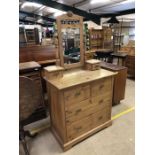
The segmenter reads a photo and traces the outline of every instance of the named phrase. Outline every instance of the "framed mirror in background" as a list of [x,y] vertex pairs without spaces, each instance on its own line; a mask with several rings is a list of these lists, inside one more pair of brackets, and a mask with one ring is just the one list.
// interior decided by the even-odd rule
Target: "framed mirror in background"
[[60,65],[66,69],[80,67],[84,65],[84,57],[83,38],[83,18],[79,16],[70,13],[58,17],[57,20],[58,31],[59,49]]

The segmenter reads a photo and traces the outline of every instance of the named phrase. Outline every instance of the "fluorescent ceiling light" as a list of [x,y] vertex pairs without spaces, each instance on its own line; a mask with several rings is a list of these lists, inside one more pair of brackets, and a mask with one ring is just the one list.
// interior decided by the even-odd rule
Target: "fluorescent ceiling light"
[[42,19],[38,19],[37,22],[43,22],[43,20]]
[[38,8],[42,6],[42,5],[37,3],[31,2],[24,2],[24,3],[21,7],[21,8],[28,7],[37,7]]
[[50,8],[47,9],[50,13],[54,13],[60,11],[58,9]]
[[91,0],[90,4],[103,3],[111,2],[113,0]]
[[120,3],[123,4],[135,2],[135,0],[126,0],[122,2]]
[[62,11],[58,11],[54,13],[54,17],[60,16],[61,15],[66,13]]

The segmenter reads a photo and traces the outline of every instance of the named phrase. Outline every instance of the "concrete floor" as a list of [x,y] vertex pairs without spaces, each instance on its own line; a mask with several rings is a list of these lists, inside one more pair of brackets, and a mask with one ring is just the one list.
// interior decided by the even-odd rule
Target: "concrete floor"
[[[132,111],[114,120],[113,121],[113,125],[97,133],[76,145],[72,148],[66,152],[63,152],[59,144],[55,138],[52,134],[49,129],[47,129],[41,132],[33,139],[27,139],[28,146],[30,151],[30,155],[134,155],[135,153],[135,134],[134,136],[135,130],[134,132],[135,126],[134,111]],[[127,79],[127,81],[125,99],[120,102],[122,103],[112,108],[112,116],[113,116],[123,111],[132,107],[134,107],[135,103],[135,84],[134,80]],[[48,123],[49,122],[49,118],[41,122],[37,122],[33,125],[28,126],[27,128],[32,128],[38,124],[39,124],[43,125]],[[24,155],[23,152],[21,144],[20,145],[20,155]]]

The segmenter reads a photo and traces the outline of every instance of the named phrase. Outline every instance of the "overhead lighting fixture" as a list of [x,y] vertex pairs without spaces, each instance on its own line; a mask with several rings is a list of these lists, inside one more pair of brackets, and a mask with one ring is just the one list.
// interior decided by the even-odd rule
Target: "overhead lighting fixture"
[[47,11],[51,12],[49,13],[54,13],[60,11],[58,9],[52,8],[48,8]]
[[37,22],[41,22],[40,23],[44,21],[42,19],[38,19]]
[[108,20],[107,23],[113,23],[111,24],[119,23],[119,22],[115,16],[112,16],[111,19]]
[[122,2],[120,3],[123,4],[135,2],[135,0],[126,0]]
[[91,0],[90,4],[103,3],[111,2],[113,0]]
[[31,2],[24,2],[21,7],[21,8],[30,7],[34,7],[38,8],[42,6],[42,5],[37,3]]
[[66,13],[62,11],[58,11],[54,13],[54,17],[56,17],[64,14]]

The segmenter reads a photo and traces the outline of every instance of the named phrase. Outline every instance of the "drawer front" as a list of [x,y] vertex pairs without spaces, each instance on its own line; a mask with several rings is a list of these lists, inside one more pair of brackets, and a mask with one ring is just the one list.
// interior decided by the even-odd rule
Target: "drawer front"
[[68,126],[67,127],[67,135],[68,141],[73,139],[85,133],[98,126],[103,124],[107,121],[111,119],[111,112],[110,108],[105,108],[105,110],[101,110],[89,116],[84,118],[84,119],[74,122],[72,125]]
[[67,137],[68,141],[69,141],[85,133],[91,129],[92,127],[92,119],[91,117],[87,117],[81,120],[77,121],[70,126],[67,126]]
[[107,78],[105,79],[99,80],[95,82],[92,83],[91,88],[91,96],[104,95],[105,92],[111,92],[112,88],[112,83],[110,82],[112,82],[111,78]]
[[50,80],[50,79],[54,79],[63,77],[63,72],[61,71],[52,72],[50,73],[45,71],[45,77]]
[[111,108],[107,107],[106,108],[93,114],[92,117],[93,125],[92,123],[93,128],[103,124],[109,120],[111,119]]
[[73,103],[73,105],[71,106],[66,107],[65,112],[66,110],[66,118],[73,116],[75,116],[79,115],[84,111],[91,107],[92,105],[92,103],[90,99],[87,99],[78,103]]
[[75,87],[69,89],[65,91],[64,92],[64,99],[66,107],[71,106],[74,104],[78,104],[78,102],[88,99],[90,96],[90,85],[83,85]]
[[[97,112],[97,111],[104,110],[104,109],[106,106],[111,107],[111,99],[107,98],[103,98],[103,96],[93,97],[90,101],[88,100],[89,101],[85,101],[82,103],[86,102],[89,104],[79,107],[81,106],[77,107],[69,108],[68,112],[67,110],[66,113],[66,122],[68,126],[77,121],[83,118],[91,115]],[[80,105],[82,104],[80,103],[79,103]]]

